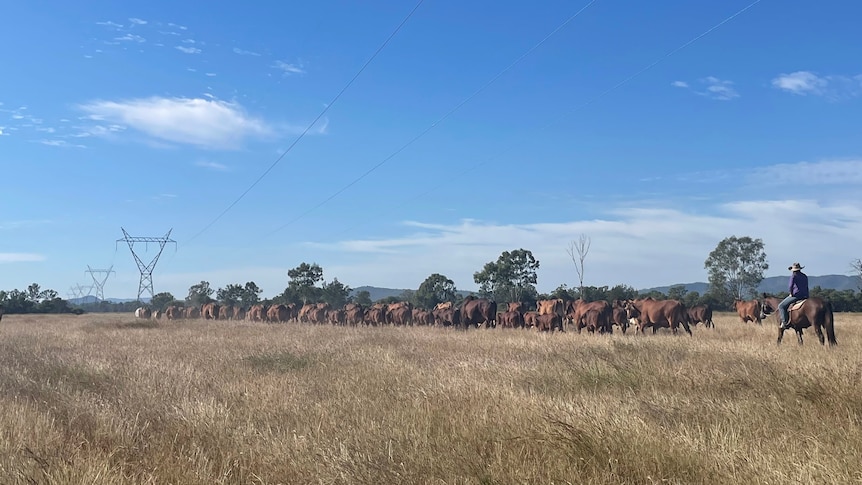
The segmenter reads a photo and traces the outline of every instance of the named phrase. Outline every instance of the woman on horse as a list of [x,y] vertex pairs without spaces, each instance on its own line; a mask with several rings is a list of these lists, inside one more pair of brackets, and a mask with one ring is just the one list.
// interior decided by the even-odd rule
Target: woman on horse
[[788,268],[792,273],[789,284],[789,289],[790,293],[778,306],[781,328],[786,330],[790,328],[789,307],[794,303],[800,300],[807,299],[809,296],[808,279],[806,274],[801,271],[804,267],[797,262]]

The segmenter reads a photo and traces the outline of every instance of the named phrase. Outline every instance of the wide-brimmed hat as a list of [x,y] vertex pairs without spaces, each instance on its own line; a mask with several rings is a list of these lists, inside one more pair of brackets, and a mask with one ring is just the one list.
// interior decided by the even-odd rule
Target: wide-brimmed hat
[[805,267],[803,266],[801,266],[799,262],[796,262],[791,265],[793,266],[788,267],[788,270],[795,271],[799,271]]

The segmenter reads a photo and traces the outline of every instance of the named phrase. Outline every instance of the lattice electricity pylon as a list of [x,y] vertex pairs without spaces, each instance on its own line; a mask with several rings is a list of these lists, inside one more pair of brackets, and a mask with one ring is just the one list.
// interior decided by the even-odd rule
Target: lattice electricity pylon
[[93,288],[92,286],[86,286],[79,284],[76,283],[75,289],[76,289],[78,297],[82,299],[86,297],[86,296],[90,296]]
[[[140,282],[137,297],[137,301],[141,302],[141,295],[146,291],[150,292],[151,300],[154,295],[152,276],[153,270],[166,244],[170,242],[176,245],[176,241],[170,239],[171,229],[164,237],[133,237],[128,234],[125,229],[121,228],[125,237],[116,241],[117,244],[122,241],[127,242],[140,271]],[[146,265],[135,252],[134,247],[134,243],[145,243],[147,249],[149,243],[159,243],[159,249],[155,257]]]
[[[88,265],[88,270],[84,271],[90,274],[92,278],[94,283],[94,287],[96,291],[96,298],[100,301],[104,301],[104,286],[107,280],[111,273],[115,273],[112,268],[113,266],[106,270],[100,269],[93,269]],[[104,274],[105,276],[101,280],[97,279],[96,274]]]

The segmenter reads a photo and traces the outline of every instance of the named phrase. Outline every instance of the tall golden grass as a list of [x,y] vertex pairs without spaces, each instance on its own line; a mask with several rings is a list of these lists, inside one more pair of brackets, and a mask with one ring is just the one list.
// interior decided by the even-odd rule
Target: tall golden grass
[[742,324],[731,314],[717,314],[716,329],[694,328],[694,335],[627,335],[547,334],[505,329],[458,331],[436,328],[348,328],[306,325],[192,321],[136,321],[131,315],[3,316],[0,335],[0,483],[97,484],[324,484],[641,483],[849,483],[862,481],[862,315],[836,314],[839,347],[821,347],[810,329],[801,348],[791,334],[777,347],[775,324]]

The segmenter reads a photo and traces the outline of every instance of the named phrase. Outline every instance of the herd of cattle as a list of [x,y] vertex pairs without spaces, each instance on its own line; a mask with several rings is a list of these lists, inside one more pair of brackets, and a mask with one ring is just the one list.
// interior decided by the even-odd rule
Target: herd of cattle
[[[525,302],[513,302],[498,311],[498,304],[492,300],[468,296],[459,306],[444,302],[429,310],[416,308],[410,303],[375,304],[369,307],[350,303],[341,308],[334,308],[327,303],[255,305],[247,309],[237,306],[210,303],[197,307],[170,306],[162,313],[142,306],[135,311],[136,317],[174,320],[189,319],[224,320],[242,320],[275,323],[293,322],[350,326],[366,325],[371,326],[385,325],[404,326],[415,325],[469,328],[473,327],[530,328],[542,331],[564,330],[568,326],[573,326],[580,333],[583,328],[589,332],[612,333],[615,325],[624,333],[631,324],[641,333],[650,326],[654,334],[658,328],[668,328],[675,334],[681,325],[690,336],[690,325],[702,323],[707,327],[714,327],[711,308],[706,304],[688,308],[679,300],[657,300],[650,298],[627,300],[586,302],[582,300],[567,301],[562,299],[539,300],[535,311],[527,311]],[[741,320],[761,323],[760,304],[756,299],[748,302],[738,301],[735,305]]]

